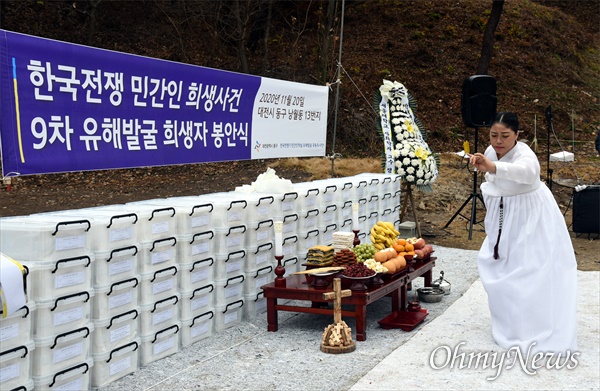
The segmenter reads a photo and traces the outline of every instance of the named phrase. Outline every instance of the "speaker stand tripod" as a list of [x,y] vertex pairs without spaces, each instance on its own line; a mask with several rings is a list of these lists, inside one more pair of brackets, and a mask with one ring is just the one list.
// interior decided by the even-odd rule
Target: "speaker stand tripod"
[[[448,227],[453,220],[459,215],[468,220],[469,222],[469,234],[468,239],[471,240],[472,238],[473,224],[476,224],[476,207],[477,199],[481,200],[481,204],[485,207],[483,198],[479,192],[477,183],[478,181],[477,177],[478,173],[476,169],[474,169],[473,174],[473,185],[472,192],[455,214],[451,218],[444,227],[444,229]],[[462,214],[461,213],[463,209],[470,201],[472,201],[472,205],[470,218]],[[475,127],[475,132],[474,152],[477,153],[478,137],[478,127]]]

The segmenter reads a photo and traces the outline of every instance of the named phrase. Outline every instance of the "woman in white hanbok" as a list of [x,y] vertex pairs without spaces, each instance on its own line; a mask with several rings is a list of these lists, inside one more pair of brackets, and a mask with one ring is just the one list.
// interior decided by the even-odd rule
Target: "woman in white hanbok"
[[485,173],[485,182],[480,186],[486,208],[485,226],[486,236],[478,255],[478,267],[481,280],[487,293],[492,322],[492,334],[497,344],[504,348],[520,347],[522,354],[542,352],[567,354],[577,349],[576,330],[577,266],[571,239],[562,214],[550,190],[540,179],[540,167],[536,155],[526,144],[518,141],[518,119],[515,113],[505,112],[497,114],[490,129],[490,145],[483,154],[477,153],[470,157],[470,163],[478,170]]

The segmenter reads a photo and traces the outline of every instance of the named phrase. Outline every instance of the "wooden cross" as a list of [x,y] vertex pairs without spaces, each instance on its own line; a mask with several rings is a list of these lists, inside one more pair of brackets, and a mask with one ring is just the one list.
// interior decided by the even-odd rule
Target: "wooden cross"
[[323,294],[323,300],[329,300],[334,299],[334,323],[336,324],[341,322],[341,300],[343,297],[347,297],[352,295],[352,291],[348,289],[341,291],[341,278],[335,278],[333,282],[333,286],[334,290],[333,292],[328,292]]

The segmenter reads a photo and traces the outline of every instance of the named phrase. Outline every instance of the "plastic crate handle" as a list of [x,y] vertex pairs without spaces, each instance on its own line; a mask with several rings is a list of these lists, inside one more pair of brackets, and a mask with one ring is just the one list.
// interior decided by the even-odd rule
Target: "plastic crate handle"
[[133,213],[129,213],[131,214],[126,214],[113,216],[111,217],[108,225],[107,228],[109,228],[112,226],[113,222],[113,220],[120,219],[120,218],[133,217],[134,219],[133,223],[131,224],[136,224],[138,220],[138,218],[137,214]]

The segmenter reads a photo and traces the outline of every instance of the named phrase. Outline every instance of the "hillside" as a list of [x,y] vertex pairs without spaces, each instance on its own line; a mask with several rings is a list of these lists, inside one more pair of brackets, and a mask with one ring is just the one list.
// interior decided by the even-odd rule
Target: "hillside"
[[[401,1],[393,0],[353,1],[347,0],[342,37],[340,19],[333,24],[334,42],[328,52],[328,82],[335,81],[339,44],[342,40],[342,80],[336,139],[336,151],[348,155],[374,156],[380,153],[381,143],[374,129],[375,114],[372,108],[372,96],[384,78],[401,82],[411,91],[419,105],[417,116],[429,131],[428,142],[437,151],[453,151],[460,147],[467,131],[462,123],[460,101],[462,81],[475,72],[485,26],[491,7],[491,1],[471,0]],[[498,110],[516,110],[520,115],[525,137],[531,139],[534,131],[545,132],[544,109],[551,104],[554,112],[554,126],[562,139],[570,139],[573,126],[576,141],[589,142],[600,125],[600,4],[599,0],[551,1],[510,0],[506,2],[496,33],[493,58],[488,71],[498,82]],[[239,72],[240,61],[223,4],[230,5],[234,2],[176,1],[111,1],[107,0],[65,1],[4,0],[0,3],[1,27],[8,30],[114,50]],[[243,3],[251,22],[245,41],[249,72],[258,75],[321,85],[318,67],[319,45],[327,2],[275,1],[267,36],[264,16],[265,8],[250,8],[252,4],[265,4],[256,1]],[[332,149],[333,118],[330,114],[328,151]],[[335,92],[332,87],[330,111],[332,115]],[[221,15],[219,23],[214,22],[215,15]]]

